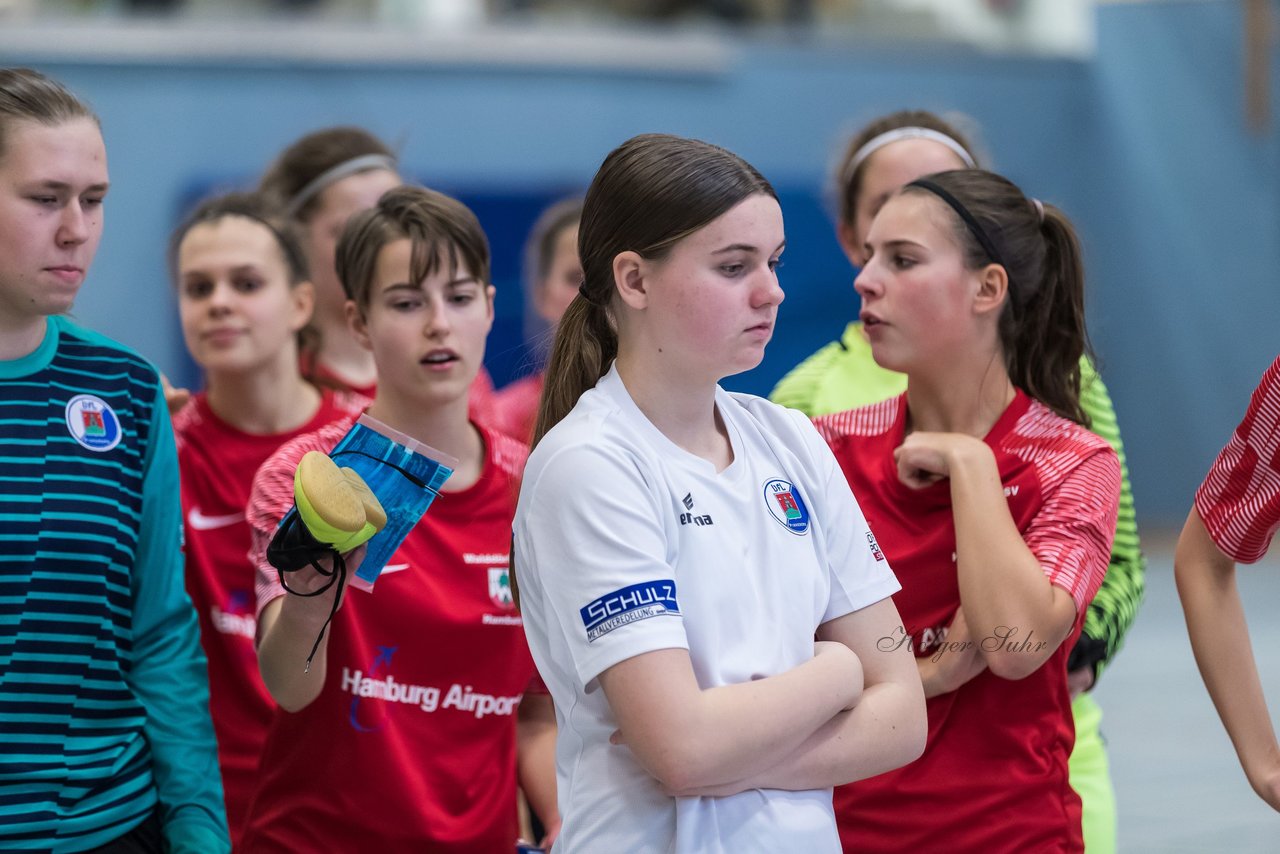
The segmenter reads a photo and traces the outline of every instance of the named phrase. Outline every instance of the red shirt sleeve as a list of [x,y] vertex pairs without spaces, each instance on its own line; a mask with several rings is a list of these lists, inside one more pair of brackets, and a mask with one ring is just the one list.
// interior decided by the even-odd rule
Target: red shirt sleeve
[[1079,614],[1092,601],[1105,576],[1115,533],[1120,489],[1120,466],[1116,453],[1108,448],[1091,454],[1065,474],[1052,491],[1024,534],[1024,540],[1041,565],[1051,583],[1072,594]]
[[283,518],[294,504],[293,474],[302,454],[284,455],[283,450],[293,450],[287,446],[264,463],[255,477],[251,496],[246,509],[246,518],[251,529],[250,562],[256,568],[255,589],[258,617],[266,604],[285,593],[279,582],[277,571],[271,566],[266,557],[267,548]]
[[1265,554],[1280,523],[1280,360],[1279,356],[1264,375],[1253,395],[1244,419],[1216,460],[1195,496],[1195,507],[1213,541],[1226,554],[1238,563],[1254,563]]
[[317,430],[286,443],[264,463],[255,476],[252,490],[246,509],[246,519],[251,529],[250,561],[256,570],[255,590],[258,617],[266,605],[286,592],[280,584],[277,570],[266,559],[267,549],[281,521],[294,504],[294,474],[299,462],[308,451],[316,450],[328,453],[351,427],[354,418],[348,418],[328,424]]

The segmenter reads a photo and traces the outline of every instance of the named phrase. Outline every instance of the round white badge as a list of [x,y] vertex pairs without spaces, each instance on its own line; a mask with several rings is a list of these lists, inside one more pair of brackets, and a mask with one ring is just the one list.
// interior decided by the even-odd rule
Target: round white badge
[[83,447],[91,451],[104,452],[111,450],[119,444],[121,437],[121,429],[119,420],[115,412],[105,401],[93,395],[83,394],[74,397],[68,402],[65,412],[66,423],[71,436]]
[[774,478],[766,482],[763,489],[765,502],[770,513],[778,522],[797,535],[803,535],[808,531],[810,519],[806,505],[798,490],[788,481]]

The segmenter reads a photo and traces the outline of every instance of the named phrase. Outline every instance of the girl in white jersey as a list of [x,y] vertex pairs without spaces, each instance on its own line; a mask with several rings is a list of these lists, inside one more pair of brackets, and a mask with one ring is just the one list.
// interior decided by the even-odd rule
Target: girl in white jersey
[[556,851],[838,852],[830,786],[901,766],[920,754],[925,724],[921,686],[910,656],[875,648],[901,622],[889,597],[898,587],[833,457],[806,418],[757,398],[723,392],[717,381],[759,364],[783,297],[775,272],[785,242],[780,209],[771,186],[747,162],[713,144],[648,134],[628,141],[607,157],[586,196],[579,238],[585,281],[558,328],[515,522],[515,561],[530,648],[555,700],[559,727],[557,768],[563,826]]

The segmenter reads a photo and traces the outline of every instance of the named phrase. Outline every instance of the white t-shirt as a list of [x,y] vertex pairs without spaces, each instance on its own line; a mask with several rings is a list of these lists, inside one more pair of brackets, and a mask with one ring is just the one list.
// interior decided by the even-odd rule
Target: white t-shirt
[[717,390],[716,402],[732,443],[735,461],[723,471],[670,442],[635,406],[614,367],[548,435],[529,457],[514,524],[516,561],[525,628],[535,661],[554,698],[558,717],[557,773],[563,825],[556,852],[839,852],[830,789],[795,792],[756,789],[726,798],[668,798],[627,747],[608,743],[618,725],[596,676],[625,659],[664,648],[687,648],[701,688],[735,684],[789,670],[812,657],[814,633],[821,624],[884,599],[899,589],[834,458],[806,417],[756,397]]

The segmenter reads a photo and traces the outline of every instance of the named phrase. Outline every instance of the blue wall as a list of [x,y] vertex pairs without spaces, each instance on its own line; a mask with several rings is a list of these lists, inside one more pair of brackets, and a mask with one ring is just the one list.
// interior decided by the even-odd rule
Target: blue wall
[[[1105,357],[1104,370],[1123,426],[1140,517],[1165,521],[1185,517],[1193,490],[1243,414],[1253,387],[1280,350],[1280,173],[1280,152],[1274,124],[1259,136],[1245,132],[1241,2],[1192,2],[1119,5],[1102,8],[1099,54],[1090,88],[1097,144],[1089,149],[1090,197],[1082,211],[1097,295],[1094,330]],[[1280,63],[1272,63],[1271,80],[1275,87]]]
[[1277,349],[1280,294],[1270,275],[1280,263],[1276,138],[1243,131],[1239,3],[1225,1],[1102,5],[1098,57],[1088,61],[999,58],[957,49],[756,42],[733,45],[727,68],[660,75],[614,70],[599,74],[543,68],[216,65],[49,63],[37,54],[4,58],[37,64],[89,98],[104,118],[113,183],[107,237],[76,313],[82,320],[133,345],[181,377],[187,370],[162,256],[165,237],[193,187],[246,182],[259,174],[271,155],[304,131],[336,123],[362,124],[401,146],[406,172],[474,203],[494,242],[500,321],[490,345],[489,365],[500,382],[521,366],[518,240],[541,200],[585,186],[606,151],[633,133],[658,130],[701,137],[737,150],[780,188],[790,242],[782,278],[788,290],[779,333],[763,366],[729,385],[763,393],[795,362],[836,334],[857,309],[849,270],[838,252],[822,203],[826,170],[846,131],[861,120],[907,105],[965,112],[978,121],[997,169],[1075,216],[1085,240],[1093,291],[1094,339],[1123,424],[1142,521],[1170,524],[1184,516],[1195,484],[1243,411],[1248,392]]

